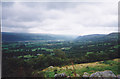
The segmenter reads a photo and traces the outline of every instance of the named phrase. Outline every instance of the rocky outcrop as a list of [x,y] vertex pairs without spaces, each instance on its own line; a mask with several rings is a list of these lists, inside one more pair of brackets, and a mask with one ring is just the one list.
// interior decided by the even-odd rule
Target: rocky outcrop
[[66,77],[68,76],[64,73],[60,73],[62,74],[55,74],[54,76],[55,78],[60,77]]
[[100,71],[95,73],[94,73],[89,76],[92,77],[103,77],[103,78],[107,77],[111,78],[110,77],[112,78],[117,76],[111,71]]
[[[117,76],[111,71],[108,70],[104,71],[99,71],[92,74],[91,75],[86,72],[85,71],[82,77],[89,77],[91,79],[117,79],[115,78],[120,79],[120,75],[117,75]],[[69,77],[64,73],[60,73],[62,74],[55,74],[54,76],[55,78],[60,77],[65,77],[63,78],[67,77],[65,78],[70,78],[70,75]],[[76,76],[77,77],[81,77],[78,73]]]

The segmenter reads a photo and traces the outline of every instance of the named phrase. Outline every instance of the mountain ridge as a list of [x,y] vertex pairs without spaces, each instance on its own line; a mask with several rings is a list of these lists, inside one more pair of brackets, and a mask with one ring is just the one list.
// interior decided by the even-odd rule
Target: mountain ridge
[[113,39],[113,40],[117,38],[117,40],[119,35],[120,37],[120,33],[119,32],[115,32],[107,34],[93,34],[81,36],[75,37],[77,36],[72,37],[74,36],[61,35],[49,34],[35,33],[37,34],[33,33],[20,33],[6,32],[4,32],[0,33],[2,34],[2,41],[24,41],[39,40],[69,40],[80,41],[84,42],[85,41],[95,41],[108,40]]
[[[1,33],[2,34],[2,41],[33,41],[33,40],[70,40],[76,37],[73,37],[71,38],[71,36],[67,36],[67,35],[42,34],[42,33],[40,34],[40,33],[37,34],[37,33],[13,33],[13,32],[3,32]],[[71,39],[70,38],[71,38]]]
[[119,40],[118,37],[119,39],[120,33],[118,32],[112,32],[114,33],[104,34],[96,34],[88,35],[80,36],[75,39],[75,41],[84,41],[82,42],[89,41],[103,41],[116,40],[116,39]]

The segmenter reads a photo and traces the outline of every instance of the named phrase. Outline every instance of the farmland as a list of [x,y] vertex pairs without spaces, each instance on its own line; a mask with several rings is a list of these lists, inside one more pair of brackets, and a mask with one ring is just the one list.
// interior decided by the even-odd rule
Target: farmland
[[[111,60],[116,58],[120,58],[119,56],[118,49],[120,46],[118,43],[119,41],[116,37],[104,36],[104,39],[103,37],[99,37],[99,39],[95,37],[88,40],[82,40],[83,38],[80,40],[76,39],[74,40],[39,40],[13,41],[3,41],[2,44],[2,64],[3,70],[2,70],[4,78],[5,77],[18,77],[20,76],[25,77],[29,76],[33,77],[34,76],[38,77],[42,76],[47,77],[53,77],[54,75],[53,69],[52,72],[44,72],[45,69],[51,66],[58,69],[57,72],[58,73],[66,73],[67,75],[71,74],[71,76],[74,76],[73,72],[72,74],[73,68],[73,65],[76,69],[76,73],[79,73],[79,75],[83,75],[84,72],[86,72],[90,74],[97,71],[102,70],[111,70],[116,74],[120,74],[117,70],[118,65],[116,61],[108,61],[106,60]],[[39,72],[42,74],[37,75],[38,73]],[[69,71],[70,68],[72,71]],[[65,70],[62,70],[62,69],[66,69]],[[104,61],[102,62],[99,61]],[[103,69],[101,68],[104,67]],[[68,69],[67,71],[66,68]]]

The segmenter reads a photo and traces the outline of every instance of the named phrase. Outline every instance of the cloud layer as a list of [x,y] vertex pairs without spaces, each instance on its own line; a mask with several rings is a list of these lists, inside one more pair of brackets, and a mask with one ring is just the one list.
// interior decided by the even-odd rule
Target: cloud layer
[[100,2],[3,2],[2,5],[2,31],[5,32],[19,32],[38,33],[48,33],[57,34],[76,35],[97,34],[102,34],[114,32],[118,31],[118,20],[117,22],[118,13],[117,9],[118,7],[116,3],[112,3],[104,2],[106,3]]

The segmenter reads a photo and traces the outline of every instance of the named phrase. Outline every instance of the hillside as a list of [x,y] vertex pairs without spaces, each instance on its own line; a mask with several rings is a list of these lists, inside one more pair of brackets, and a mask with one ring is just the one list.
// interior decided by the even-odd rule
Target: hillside
[[75,41],[84,42],[94,41],[95,42],[100,42],[114,40],[118,40],[118,38],[120,35],[120,33],[114,32],[116,33],[104,34],[95,34],[89,35],[79,36],[79,37],[75,39]]
[[[65,35],[61,35],[47,34],[41,34],[27,33],[18,33],[6,32],[2,32],[2,41],[28,41],[41,40],[71,40],[72,39],[76,37],[73,37]],[[70,38],[71,38],[71,39],[70,39]]]
[[119,70],[118,69],[119,65],[120,66],[120,58],[116,59],[110,60],[95,62],[89,63],[79,64],[69,65],[61,67],[53,67],[51,66],[43,70],[42,72],[46,72],[47,74],[44,75],[48,75],[49,73],[49,77],[54,77],[54,73],[56,72],[54,72],[56,69],[58,74],[63,73],[65,73],[67,76],[70,75],[73,77],[75,77],[74,73],[75,75],[76,73],[78,77],[79,74],[79,77],[83,77],[82,76],[86,71],[89,75],[98,71],[103,71],[110,70],[116,75],[120,74]]
[[27,41],[42,40],[73,40],[81,42],[87,42],[92,41],[96,42],[101,41],[116,40],[117,40],[119,35],[120,35],[120,33],[112,33],[105,35],[107,34],[94,34],[81,36],[76,37],[78,36],[66,35],[62,35],[48,34],[44,34],[40,33],[42,34],[27,33],[18,33],[6,32],[2,32],[2,41]]

